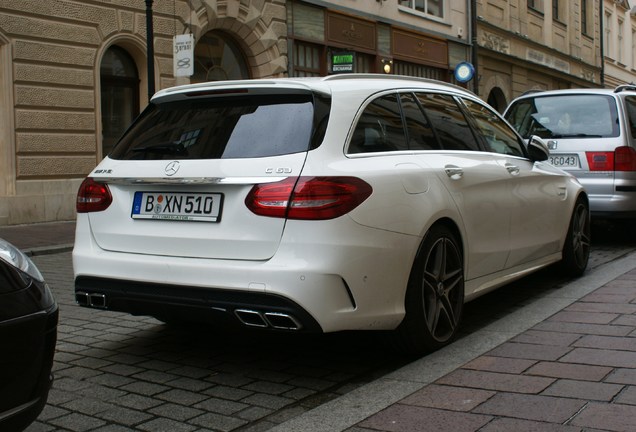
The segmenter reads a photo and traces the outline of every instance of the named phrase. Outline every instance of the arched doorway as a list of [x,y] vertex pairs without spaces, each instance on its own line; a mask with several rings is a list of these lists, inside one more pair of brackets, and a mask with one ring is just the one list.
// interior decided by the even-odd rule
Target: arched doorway
[[102,131],[102,157],[107,156],[123,133],[139,113],[139,75],[134,60],[122,47],[112,46],[105,51],[100,69]]
[[487,102],[490,105],[500,113],[503,113],[507,106],[506,98],[502,90],[498,87],[494,87],[490,92],[488,97]]
[[191,79],[192,83],[211,81],[246,79],[250,78],[249,69],[242,52],[235,42],[220,32],[210,31],[200,38],[195,47],[195,51],[194,55],[195,59],[194,74]]

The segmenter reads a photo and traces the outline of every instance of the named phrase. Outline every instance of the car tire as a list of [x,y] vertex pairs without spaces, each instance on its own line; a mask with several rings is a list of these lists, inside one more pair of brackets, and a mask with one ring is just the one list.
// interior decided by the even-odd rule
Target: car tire
[[430,229],[421,245],[412,268],[405,297],[405,318],[396,331],[396,339],[399,349],[405,353],[419,355],[436,350],[450,343],[455,338],[462,317],[464,298],[464,278],[463,255],[456,235],[444,225],[436,225]]
[[591,227],[589,206],[585,198],[579,197],[575,204],[563,249],[563,257],[561,263],[561,268],[564,273],[569,276],[579,276],[583,274],[586,268],[589,259],[591,242]]

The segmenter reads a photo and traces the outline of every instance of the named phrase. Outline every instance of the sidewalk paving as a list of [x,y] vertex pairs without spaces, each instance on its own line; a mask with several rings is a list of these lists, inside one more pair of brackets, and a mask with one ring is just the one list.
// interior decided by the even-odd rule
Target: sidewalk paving
[[478,331],[373,382],[272,429],[272,432],[323,432],[337,431],[360,432],[384,431],[401,432],[553,432],[636,431],[636,252],[587,272],[583,278],[577,279]]
[[0,238],[8,241],[17,247],[31,255],[35,255],[43,253],[53,253],[66,251],[70,251],[74,242],[75,232],[75,221],[63,221],[61,222],[42,223],[25,225],[5,226],[0,226]]
[[[271,429],[275,432],[329,432],[338,431],[359,432],[385,431],[486,432],[504,431],[527,432],[559,431],[572,432],[613,431],[636,431],[636,252],[589,270],[586,275],[544,295],[526,306],[462,338],[451,345]],[[53,253],[72,249],[75,222],[0,227],[0,236],[32,254]]]

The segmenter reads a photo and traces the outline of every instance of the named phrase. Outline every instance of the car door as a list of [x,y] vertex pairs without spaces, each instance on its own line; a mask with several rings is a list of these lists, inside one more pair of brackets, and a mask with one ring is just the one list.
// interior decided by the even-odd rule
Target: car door
[[463,97],[462,101],[470,115],[477,131],[491,157],[506,170],[510,212],[510,251],[505,267],[510,268],[559,252],[564,228],[564,221],[570,221],[566,201],[566,174],[554,169],[543,163],[536,163],[528,158],[520,138],[496,113],[485,105]]
[[460,108],[452,96],[438,93],[402,93],[402,105],[407,122],[410,140],[423,140],[422,135],[414,125],[425,125],[431,130],[432,140],[437,142],[435,150],[429,145],[423,145],[421,150],[430,150],[416,153],[416,159],[419,163],[432,169],[451,196],[462,217],[463,227],[466,234],[465,245],[466,279],[472,279],[494,273],[503,269],[507,260],[509,251],[511,210],[507,182],[509,175],[506,170],[491,154],[481,151],[476,138]]

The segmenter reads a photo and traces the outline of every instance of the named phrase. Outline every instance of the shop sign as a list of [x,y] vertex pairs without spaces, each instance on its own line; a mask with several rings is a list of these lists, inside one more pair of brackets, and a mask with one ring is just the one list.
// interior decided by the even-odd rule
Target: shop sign
[[351,52],[341,52],[332,54],[331,61],[332,68],[332,73],[350,73],[354,72],[355,53]]
[[194,38],[192,34],[184,34],[182,35],[176,35],[173,39],[173,72],[175,77],[192,76],[194,73]]
[[327,36],[327,44],[334,46],[340,46],[346,49],[359,49],[375,51],[376,47],[376,29],[375,24],[363,20],[355,19],[355,18],[332,13],[327,13],[327,26],[326,30]]
[[394,29],[392,35],[393,47],[392,51],[395,58],[399,58],[406,61],[410,61],[416,63],[430,65],[435,67],[448,68],[448,45],[446,41],[423,35]]

